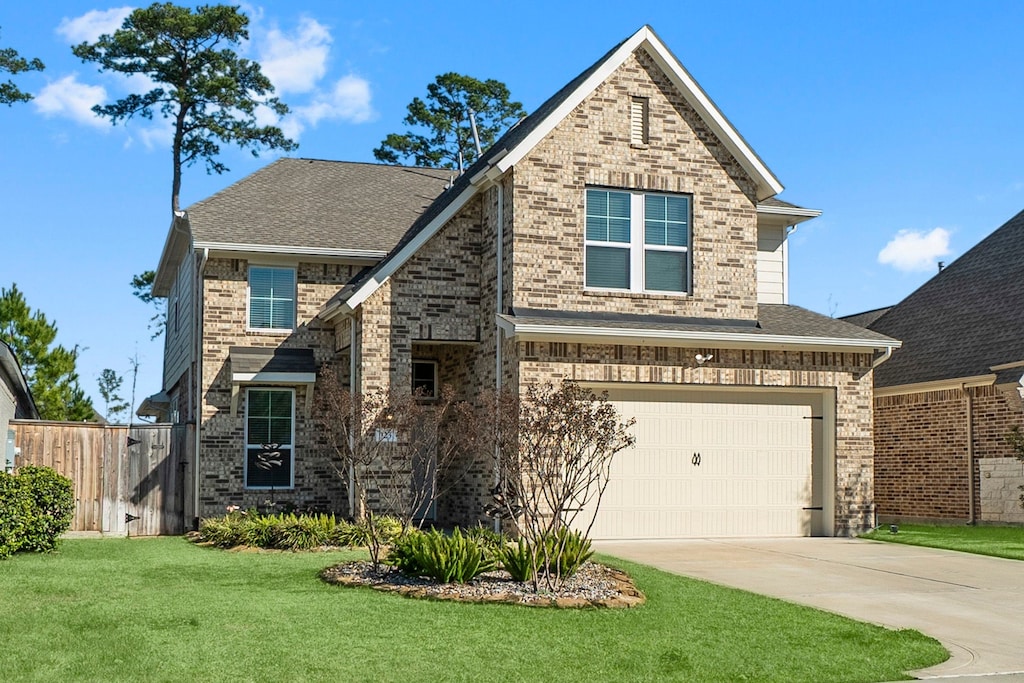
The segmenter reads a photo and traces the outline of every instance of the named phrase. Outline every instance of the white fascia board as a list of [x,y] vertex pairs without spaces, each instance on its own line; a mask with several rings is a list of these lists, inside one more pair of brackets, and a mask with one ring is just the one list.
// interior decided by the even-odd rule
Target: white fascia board
[[294,255],[327,258],[347,259],[374,262],[378,261],[386,256],[388,252],[377,250],[366,250],[331,248],[313,248],[290,245],[269,245],[211,242],[197,242],[193,245],[197,249],[205,248],[214,251],[240,253]]
[[384,263],[383,267],[349,297],[343,305],[352,310],[359,306],[370,296],[395,272],[451,219],[475,194],[478,189],[470,184],[439,214],[399,251]]
[[673,54],[666,47],[649,26],[644,26],[628,39],[588,78],[519,144],[495,164],[502,174],[521,160],[590,94],[602,83],[613,74],[638,47],[643,47],[674,83],[684,97],[755,181],[758,189],[758,199],[765,199],[784,191],[782,185]]
[[290,373],[286,372],[272,373],[259,372],[261,373],[232,373],[232,383],[280,384],[313,384],[316,380],[316,373]]
[[955,390],[981,386],[990,386],[996,381],[996,374],[981,375],[947,379],[916,383],[874,388],[875,397],[932,392],[934,391]]
[[822,214],[822,210],[808,209],[800,207],[785,207],[767,206],[759,204],[756,209],[758,214],[762,214],[810,218],[818,217]]
[[175,213],[172,217],[165,243],[156,272],[152,289],[154,296],[161,298],[168,296],[178,273],[178,268],[183,258],[189,251],[189,242],[191,237],[190,224],[186,212],[182,211]]
[[509,336],[524,341],[556,340],[594,343],[678,346],[713,345],[720,348],[745,349],[770,349],[799,348],[803,350],[844,350],[850,352],[873,352],[877,350],[899,348],[903,343],[896,341],[887,342],[858,339],[718,332],[705,332],[635,328],[630,329],[593,326],[567,326],[517,323],[498,317],[498,324]]

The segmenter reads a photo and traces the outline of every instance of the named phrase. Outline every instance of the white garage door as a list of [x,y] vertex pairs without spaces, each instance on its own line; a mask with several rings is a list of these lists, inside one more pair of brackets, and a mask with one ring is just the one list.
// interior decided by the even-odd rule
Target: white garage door
[[812,472],[812,409],[807,398],[779,392],[734,393],[718,391],[616,390],[609,397],[624,417],[635,417],[636,448],[619,452],[590,537],[597,539],[622,539],[751,536],[806,536],[811,529]]

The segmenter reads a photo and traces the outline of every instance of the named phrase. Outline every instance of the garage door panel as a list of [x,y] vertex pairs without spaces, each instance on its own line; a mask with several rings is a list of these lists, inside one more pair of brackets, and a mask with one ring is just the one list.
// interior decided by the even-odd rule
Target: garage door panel
[[[594,538],[674,538],[700,536],[796,536],[809,534],[809,513],[801,508],[810,506],[812,457],[810,407],[776,393],[777,405],[766,392],[741,396],[712,391],[668,392],[628,390],[610,393],[610,398],[624,417],[636,417],[637,448],[621,452],[613,462],[612,476],[591,533]],[[695,452],[700,454],[699,465],[693,462]]]

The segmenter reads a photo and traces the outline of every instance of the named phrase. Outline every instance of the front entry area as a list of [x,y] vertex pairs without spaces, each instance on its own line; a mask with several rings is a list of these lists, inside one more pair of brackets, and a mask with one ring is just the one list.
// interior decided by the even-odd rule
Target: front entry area
[[[821,391],[702,388],[627,388],[608,386],[609,398],[624,418],[635,418],[636,447],[620,452],[613,462],[610,480],[589,536],[595,539],[661,539],[707,537],[793,537],[832,534],[833,469],[827,462],[825,433],[833,434],[832,402]],[[574,525],[584,530],[594,511],[586,509]]]

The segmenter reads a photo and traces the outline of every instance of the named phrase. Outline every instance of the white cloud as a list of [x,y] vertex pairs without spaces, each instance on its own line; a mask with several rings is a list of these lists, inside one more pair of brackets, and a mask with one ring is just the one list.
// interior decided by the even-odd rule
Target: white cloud
[[279,93],[305,93],[314,89],[318,81],[325,76],[332,37],[327,28],[313,19],[306,17],[302,19],[294,32],[286,33],[275,27],[260,40],[259,59],[263,73],[268,77]]
[[361,77],[350,74],[338,80],[329,92],[317,94],[309,105],[296,107],[295,112],[298,117],[314,127],[323,119],[337,119],[353,123],[364,123],[376,116],[371,104],[372,96],[369,82]]
[[879,263],[892,266],[898,270],[906,272],[925,271],[934,268],[936,260],[951,253],[949,246],[950,232],[944,228],[938,227],[926,233],[918,231],[902,230],[877,254]]
[[76,74],[71,74],[48,84],[34,97],[33,103],[37,111],[47,116],[61,116],[85,124],[101,128],[108,128],[110,123],[93,113],[92,107],[105,101],[107,96],[105,88],[78,82]]
[[133,7],[126,6],[104,10],[92,10],[80,16],[71,19],[64,17],[55,31],[61,35],[71,44],[78,44],[82,42],[93,42],[104,34],[111,34],[122,26],[124,19],[133,11]]

